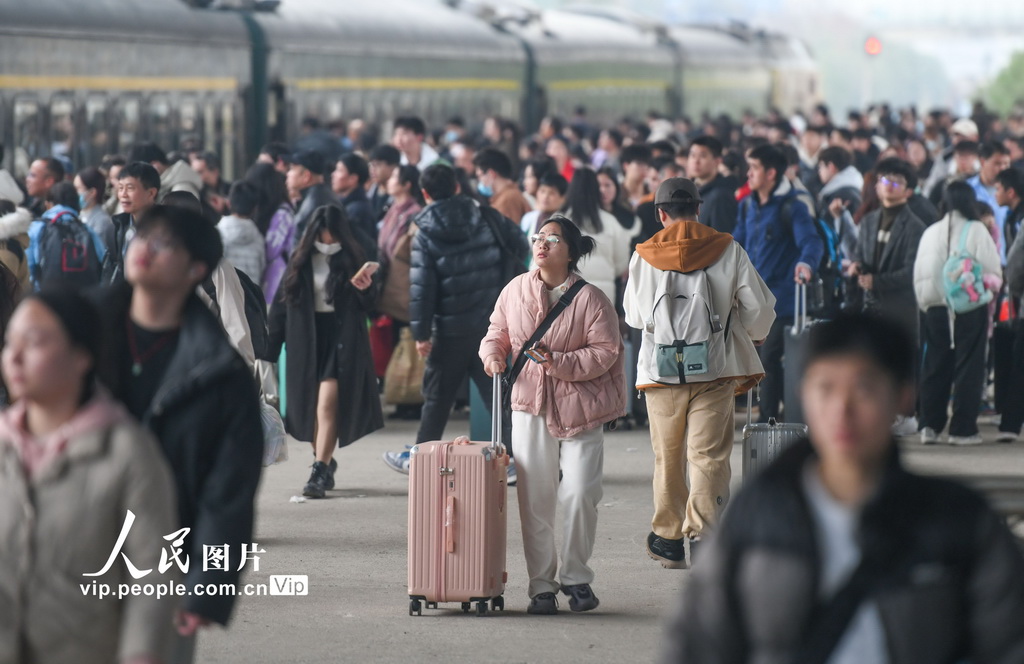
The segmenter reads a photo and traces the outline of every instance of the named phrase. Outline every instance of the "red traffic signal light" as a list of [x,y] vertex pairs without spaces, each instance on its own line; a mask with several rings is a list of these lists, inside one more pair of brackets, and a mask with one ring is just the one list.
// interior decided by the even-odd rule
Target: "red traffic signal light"
[[882,50],[882,43],[877,37],[871,36],[865,41],[864,48],[866,54],[870,56],[877,56],[881,54]]

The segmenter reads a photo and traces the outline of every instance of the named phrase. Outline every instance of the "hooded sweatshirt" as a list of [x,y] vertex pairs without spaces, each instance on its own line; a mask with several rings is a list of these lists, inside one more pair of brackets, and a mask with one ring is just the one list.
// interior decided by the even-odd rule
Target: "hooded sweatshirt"
[[767,337],[775,318],[775,299],[768,287],[758,274],[744,250],[729,234],[719,232],[696,221],[679,221],[663,229],[646,242],[639,244],[630,264],[624,299],[627,324],[643,331],[638,367],[636,388],[640,389],[668,387],[655,381],[653,330],[648,329],[648,321],[652,321],[658,282],[663,271],[689,272],[705,268],[711,292],[713,313],[726,323],[726,365],[721,377],[714,382],[736,381],[737,393],[744,392],[757,383],[764,373],[753,342]]

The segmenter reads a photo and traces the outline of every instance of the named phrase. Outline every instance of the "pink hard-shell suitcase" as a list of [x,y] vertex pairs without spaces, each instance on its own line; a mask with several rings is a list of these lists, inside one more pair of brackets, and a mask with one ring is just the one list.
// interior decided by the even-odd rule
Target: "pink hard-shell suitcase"
[[421,615],[424,602],[428,609],[437,609],[438,603],[459,602],[464,612],[469,612],[475,602],[478,615],[486,615],[489,601],[493,610],[504,610],[503,594],[506,581],[507,468],[509,459],[501,440],[501,376],[495,376],[492,404],[492,442],[471,442],[465,436],[450,442],[429,442],[414,446],[411,452],[409,475],[409,562],[408,581],[411,615]]

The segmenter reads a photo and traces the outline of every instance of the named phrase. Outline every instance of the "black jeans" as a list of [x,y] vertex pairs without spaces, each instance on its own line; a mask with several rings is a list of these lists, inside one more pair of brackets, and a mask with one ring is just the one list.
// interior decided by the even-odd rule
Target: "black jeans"
[[985,384],[988,319],[988,307],[956,315],[953,330],[955,348],[950,347],[950,324],[947,307],[932,307],[925,312],[923,334],[923,358],[920,382],[920,397],[921,428],[929,427],[938,433],[944,429],[948,418],[947,412],[951,391],[953,400],[953,413],[949,429],[950,436],[972,436],[978,433],[977,422]]
[[757,349],[766,375],[759,386],[760,415],[759,422],[768,422],[769,418],[779,418],[780,410],[780,403],[783,399],[784,391],[784,370],[782,361],[783,357],[785,340],[784,333],[785,328],[793,325],[793,317],[777,317],[763,345]]
[[1024,320],[1014,320],[1013,325],[1013,333],[1011,358],[1008,364],[1007,388],[1001,402],[1001,419],[998,431],[1019,434],[1024,421]]
[[492,379],[486,375],[483,364],[478,355],[483,335],[475,336],[440,337],[433,339],[433,346],[426,363],[423,382],[424,403],[416,443],[441,440],[453,405],[462,382],[467,376],[475,382],[490,414],[492,391]]

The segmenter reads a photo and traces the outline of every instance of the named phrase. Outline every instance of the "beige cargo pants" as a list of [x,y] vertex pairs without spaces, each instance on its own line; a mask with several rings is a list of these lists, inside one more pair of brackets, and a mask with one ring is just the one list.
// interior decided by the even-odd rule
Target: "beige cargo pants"
[[[651,529],[657,536],[668,539],[699,538],[715,525],[728,500],[731,474],[730,457],[734,440],[734,380],[721,383],[698,383],[686,385],[652,388],[645,390],[655,464],[653,484],[654,512]],[[689,488],[686,482],[689,470]]]

